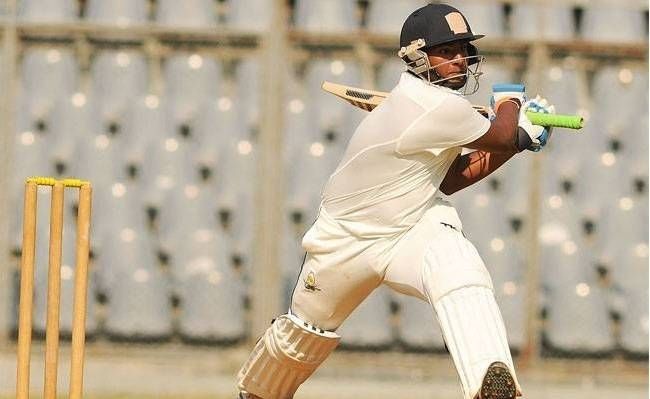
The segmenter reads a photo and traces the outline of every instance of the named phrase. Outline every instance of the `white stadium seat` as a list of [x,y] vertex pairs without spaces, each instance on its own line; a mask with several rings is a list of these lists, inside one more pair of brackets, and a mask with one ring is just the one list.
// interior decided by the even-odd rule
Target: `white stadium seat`
[[522,246],[523,242],[522,237],[514,233],[508,233],[504,235],[495,235],[489,241],[474,241],[481,256],[492,278],[496,298],[505,323],[510,347],[514,349],[521,349],[526,344],[526,318],[527,290],[525,282],[527,265],[525,255],[527,249]]
[[281,258],[280,265],[282,273],[282,283],[283,309],[289,309],[290,305],[291,297],[295,285],[298,279],[305,256],[305,252],[301,245],[304,227],[304,223],[296,223],[292,218],[291,212],[287,211],[284,219],[281,237]]
[[393,338],[390,323],[390,292],[388,288],[384,287],[379,287],[364,300],[352,313],[348,319],[344,321],[342,325],[337,331],[341,338],[341,345],[345,347],[369,349],[372,348],[383,348],[389,346],[392,342]]
[[54,101],[60,97],[70,95],[78,89],[79,69],[73,53],[67,49],[33,47],[26,49],[23,58],[21,68],[21,86],[23,90],[22,97],[25,102],[29,104],[29,111],[34,118],[44,117],[50,111]]
[[409,15],[421,7],[428,3],[424,0],[370,0],[367,13],[367,29],[373,32],[387,34],[399,35],[403,24]]
[[145,155],[143,164],[142,177],[143,186],[146,191],[144,195],[148,206],[159,210],[169,194],[173,191],[181,187],[186,183],[193,181],[196,174],[196,168],[192,158],[192,144],[187,140],[172,134],[167,134],[153,141]]
[[97,268],[99,284],[107,298],[106,320],[105,329],[107,334],[115,339],[156,340],[167,338],[172,333],[170,300],[171,294],[168,277],[163,273],[157,262],[155,245],[147,231],[145,214],[142,207],[140,190],[132,184],[117,183],[112,186],[111,195],[105,206],[100,218],[97,216],[93,236],[100,244],[97,254]]
[[[488,106],[490,98],[492,95],[492,85],[500,83],[516,83],[514,80],[514,71],[509,66],[497,59],[487,56],[481,65],[481,70],[483,73],[479,80],[479,87],[477,92],[467,97],[470,102],[475,105]],[[472,89],[474,83],[471,78],[468,82],[468,89]],[[479,48],[479,54],[481,53],[480,48],[481,43],[479,41],[475,43]]]
[[25,0],[20,3],[19,12],[19,18],[32,22],[45,22],[49,23],[56,22],[69,22],[77,19],[78,11],[77,2],[73,0]]
[[238,29],[249,31],[260,32],[268,29],[273,17],[273,12],[274,4],[273,0],[229,0],[229,13],[227,19],[228,26]]
[[516,39],[536,39],[567,40],[572,39],[575,35],[575,29],[573,15],[573,10],[569,4],[547,4],[527,2],[519,2],[514,5],[513,11],[511,17],[511,35]]
[[453,4],[467,19],[474,34],[483,34],[490,38],[499,38],[504,36],[505,17],[500,3],[469,0],[456,0]]
[[400,79],[401,75],[406,69],[405,63],[396,56],[386,61],[380,68],[377,79],[377,86],[378,90],[389,92],[396,86]]
[[237,98],[239,102],[237,108],[241,115],[240,123],[243,123],[249,130],[251,134],[256,134],[259,129],[261,113],[261,95],[262,91],[261,82],[261,68],[259,63],[259,59],[250,57],[239,60],[236,69],[236,82]]
[[359,26],[357,17],[358,13],[356,2],[348,0],[297,0],[295,8],[295,24],[297,28],[309,31],[334,33],[337,32],[348,32],[357,30]]
[[121,26],[133,24],[143,23],[147,21],[148,13],[148,5],[146,0],[114,0],[110,1],[98,0],[90,0],[87,5],[86,18],[94,22],[114,24]]
[[416,298],[399,294],[396,301],[399,305],[399,323],[397,327],[397,338],[404,347],[410,350],[437,350],[444,349],[445,345],[443,337],[438,322],[435,318],[431,305],[429,303]]
[[80,141],[90,131],[95,115],[95,108],[90,99],[84,93],[77,93],[68,97],[63,97],[55,103],[51,116],[51,126],[47,135],[48,155],[51,166],[50,171],[44,171],[45,174],[57,175],[67,175],[79,169],[77,155],[80,148]]
[[548,290],[548,316],[545,327],[547,342],[553,349],[568,352],[573,352],[597,354],[611,351],[614,347],[614,337],[612,332],[606,295],[595,279],[595,271],[589,263],[591,259],[579,245],[568,240],[563,243],[544,247],[542,269],[551,269],[555,272],[546,273],[545,285]]
[[307,110],[314,112],[312,117],[317,123],[313,130],[314,140],[322,140],[322,134],[330,130],[338,134],[346,134],[351,135],[352,132],[343,132],[344,126],[349,123],[348,119],[357,115],[363,115],[362,111],[356,109],[335,96],[322,93],[321,84],[325,80],[348,85],[357,86],[361,85],[361,75],[360,68],[357,63],[334,59],[316,59],[308,64],[305,81],[307,93],[307,100],[315,104]]
[[[145,155],[150,148],[150,145],[156,141],[169,130],[166,112],[167,106],[163,98],[153,95],[146,95],[138,98],[134,98],[124,116],[124,131],[120,141],[121,149],[122,167],[127,169],[128,173],[135,172],[133,178],[141,177],[143,165],[145,160]],[[129,168],[135,169],[129,172]]]
[[98,103],[101,118],[107,125],[118,124],[118,133],[124,113],[131,105],[133,98],[142,97],[148,90],[148,66],[144,54],[134,51],[119,51],[109,50],[100,52],[93,61],[91,68],[92,84],[92,92]]
[[647,39],[647,29],[645,26],[643,10],[639,7],[635,7],[633,3],[627,4],[606,4],[591,4],[587,7],[585,7],[582,22],[582,38],[590,40],[608,42],[621,42],[625,43],[636,42],[640,43]]
[[166,87],[164,93],[170,107],[169,113],[173,116],[174,124],[177,128],[186,123],[190,124],[200,111],[204,104],[217,98],[221,88],[221,79],[222,71],[221,64],[214,59],[197,54],[175,54],[165,60],[163,73]]
[[233,271],[231,251],[227,238],[218,221],[215,190],[203,184],[189,183],[179,187],[172,192],[161,208],[160,225],[159,230],[164,250],[169,256],[173,288],[180,300],[180,315],[179,326],[181,335],[188,340],[218,341],[231,341],[239,338],[245,333],[243,304],[244,292],[243,280]]
[[174,0],[159,0],[157,9],[156,20],[159,24],[176,27],[191,28],[206,28],[216,26],[217,23],[215,3],[211,0],[185,0],[181,2]]

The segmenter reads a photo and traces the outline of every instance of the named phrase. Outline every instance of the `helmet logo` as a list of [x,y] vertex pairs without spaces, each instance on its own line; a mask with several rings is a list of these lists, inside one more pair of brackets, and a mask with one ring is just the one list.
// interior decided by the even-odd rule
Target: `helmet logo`
[[468,32],[468,28],[466,23],[462,15],[458,12],[453,12],[446,15],[445,18],[448,24],[451,31],[455,34],[460,34]]

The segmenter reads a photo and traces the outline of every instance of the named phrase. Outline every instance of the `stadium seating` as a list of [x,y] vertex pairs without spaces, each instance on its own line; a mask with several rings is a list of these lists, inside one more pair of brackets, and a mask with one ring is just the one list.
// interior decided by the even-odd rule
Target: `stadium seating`
[[386,348],[392,343],[393,337],[390,320],[391,316],[389,303],[390,299],[390,291],[385,287],[379,287],[367,297],[342,325],[337,331],[341,338],[341,346],[350,348],[367,349]]
[[180,186],[170,193],[161,209],[159,229],[163,251],[168,254],[172,279],[172,286],[180,301],[180,312],[179,327],[181,335],[189,340],[212,341],[233,341],[244,335],[243,283],[232,267],[231,249],[218,219],[214,187],[201,183],[191,182]]
[[645,241],[637,241],[629,243],[618,254],[617,261],[614,265],[613,278],[616,285],[621,291],[625,303],[621,312],[621,327],[620,346],[626,351],[632,354],[646,356],[648,352],[648,289],[647,285],[648,269],[648,258],[647,225],[646,227]]
[[631,3],[623,6],[611,3],[613,4],[595,4],[585,8],[582,23],[581,36],[585,39],[596,41],[609,42],[641,42],[647,39],[647,29],[644,20],[643,10]]
[[63,97],[55,103],[52,111],[49,132],[47,137],[48,155],[50,167],[41,173],[57,176],[69,175],[79,169],[77,157],[81,138],[87,135],[95,115],[95,108],[88,97],[82,93],[76,93],[69,97]]
[[121,150],[120,150],[122,162],[120,167],[124,168],[130,178],[135,178],[142,177],[142,170],[145,159],[145,155],[150,147],[150,144],[155,142],[164,133],[168,131],[167,126],[168,120],[165,113],[167,106],[163,99],[153,95],[147,95],[131,99],[130,106],[126,111],[124,117],[124,131],[120,141]]
[[229,0],[229,13],[227,19],[227,25],[230,27],[247,31],[260,32],[268,29],[273,17],[273,0]]
[[409,15],[417,9],[427,4],[425,0],[371,0],[369,4],[367,12],[366,21],[367,29],[373,32],[385,34],[399,35],[403,24]]
[[[606,66],[596,71],[593,81],[592,91],[594,115],[593,114],[594,123],[599,129],[600,134],[604,133],[608,137],[615,136],[624,140],[639,128],[638,124],[639,116],[647,113],[648,104],[647,87],[648,82],[645,68],[638,67],[630,68],[622,66]],[[634,147],[637,141],[631,138],[630,148]]]
[[312,145],[317,149],[312,138],[313,134],[310,129],[310,113],[308,109],[309,105],[305,102],[304,98],[296,96],[289,100],[285,114],[285,130],[284,151],[287,195],[285,200],[287,204],[288,212],[306,223],[310,223],[313,218],[315,210],[311,198],[312,194],[323,188],[315,186],[321,182],[312,182],[304,172],[303,165],[311,160],[309,150]]
[[250,132],[251,137],[255,137],[258,132],[260,123],[261,95],[262,89],[260,81],[261,70],[258,58],[243,58],[238,64],[236,70],[236,76],[237,98],[239,102],[238,107],[240,111],[242,120],[240,120]]
[[488,2],[468,0],[457,0],[452,4],[460,11],[461,11],[468,21],[474,34],[483,34],[491,38],[496,38],[503,37],[505,32],[505,18],[501,4],[496,2]]
[[215,5],[213,1],[209,0],[188,0],[181,2],[174,0],[159,0],[156,16],[156,20],[159,24],[176,27],[191,28],[206,28],[216,26],[217,22]]
[[147,206],[159,211],[170,192],[177,189],[187,182],[191,182],[196,174],[196,168],[191,155],[192,143],[183,137],[165,132],[162,137],[154,140],[145,154],[142,170],[142,180],[145,191],[144,196]]
[[546,4],[527,2],[521,2],[514,5],[513,11],[510,18],[511,24],[511,34],[513,38],[520,39],[534,39],[569,40],[575,36],[575,30],[573,14],[573,10],[569,4]]
[[307,31],[334,33],[348,32],[357,30],[359,26],[357,6],[355,2],[347,0],[297,0],[295,5],[294,20],[296,27]]
[[303,235],[304,231],[303,224],[296,222],[292,217],[291,213],[287,212],[283,225],[280,259],[280,265],[282,273],[282,299],[283,309],[289,309],[291,301],[291,296],[296,283],[301,284],[298,280],[301,270],[305,254],[305,252],[301,245]]
[[[300,100],[302,104],[293,104],[298,109],[302,108],[295,116],[295,122],[287,133],[292,138],[300,137],[291,143],[290,162],[296,173],[290,171],[289,182],[290,198],[294,205],[307,211],[306,220],[314,220],[320,201],[320,194],[328,178],[335,170],[342,157],[342,153],[348,141],[365,112],[357,109],[332,95],[322,93],[321,83],[325,80],[354,85],[359,85],[360,72],[356,64],[330,59],[318,59],[308,64],[305,81],[305,100]],[[313,121],[317,121],[315,126]]]
[[120,340],[156,340],[165,339],[172,334],[171,313],[171,295],[169,279],[162,271],[158,264],[156,257],[155,244],[147,231],[146,218],[140,199],[142,194],[135,184],[119,183],[112,187],[111,201],[107,201],[101,218],[97,218],[93,234],[101,245],[97,252],[97,268],[99,285],[107,300],[105,330],[110,337]]
[[143,54],[133,51],[119,51],[107,50],[99,53],[94,60],[91,68],[92,84],[92,93],[98,104],[101,119],[106,125],[107,134],[119,134],[122,127],[123,114],[130,106],[133,98],[142,97],[148,90],[148,76],[147,63]]
[[19,12],[19,18],[23,19],[30,22],[43,22],[52,23],[73,21],[77,18],[78,12],[77,2],[73,0],[25,0],[20,3]]
[[314,129],[315,136],[311,136],[316,140],[323,141],[327,133],[332,133],[339,137],[348,136],[353,132],[347,132],[344,127],[356,116],[363,115],[363,111],[356,109],[335,96],[324,93],[321,88],[322,81],[326,81],[355,86],[361,86],[361,72],[357,63],[333,59],[316,59],[308,63],[305,81],[307,98],[315,104],[308,109],[315,112],[312,118],[316,121],[318,130]]
[[227,169],[223,168],[217,176],[219,191],[216,201],[219,207],[220,214],[228,219],[226,232],[232,241],[234,255],[242,259],[244,270],[249,271],[253,261],[253,252],[255,217],[255,197],[257,169],[257,159],[255,143],[246,139],[236,138],[229,142],[223,159]]
[[224,96],[216,100],[205,103],[196,119],[196,144],[194,156],[198,168],[197,172],[203,176],[212,177],[218,182],[222,179],[220,177],[232,173],[232,166],[226,160],[228,150],[232,148],[233,143],[247,138],[246,127],[241,123],[239,107],[243,105],[236,97]]
[[[514,73],[512,68],[499,59],[495,59],[488,55],[481,65],[481,70],[483,73],[479,79],[479,86],[477,92],[467,97],[472,104],[484,106],[488,106],[490,98],[492,95],[492,85],[499,83],[510,83],[514,82]],[[480,40],[475,43],[479,49],[480,54],[481,41]],[[468,89],[471,89],[473,84],[471,78],[468,84]]]
[[523,237],[518,233],[507,233],[503,235],[496,235],[488,241],[474,241],[481,256],[492,278],[496,298],[504,320],[511,349],[520,349],[526,344],[526,321],[527,291],[525,282],[527,262],[524,256],[525,250]]
[[[20,85],[21,89],[17,117],[17,131],[14,146],[15,151],[14,160],[16,173],[14,177],[16,188],[13,192],[22,192],[22,186],[25,178],[32,175],[55,174],[54,166],[51,160],[44,151],[46,147],[56,145],[52,137],[57,137],[52,128],[53,118],[58,120],[55,125],[61,125],[61,116],[54,116],[52,112],[61,112],[62,105],[58,104],[62,98],[70,98],[77,89],[78,85],[78,68],[77,63],[71,51],[58,48],[44,48],[34,47],[26,49],[22,60]],[[22,200],[16,197],[17,202]]]
[[142,23],[146,22],[148,17],[148,5],[146,0],[121,0],[108,2],[100,0],[91,0],[87,3],[86,18],[91,21],[109,24],[115,24],[119,26]]
[[544,280],[548,291],[548,314],[545,329],[548,345],[553,349],[567,352],[601,354],[611,351],[614,347],[614,341],[605,293],[595,280],[595,272],[584,263],[591,259],[585,255],[581,247],[569,241],[558,245],[545,247],[542,259],[542,268],[551,268],[557,272],[554,276],[549,276]]
[[550,349],[570,353],[584,353],[596,355],[602,355],[614,349],[614,339],[610,321],[606,294],[596,279],[595,259],[597,254],[588,251],[581,238],[575,223],[571,223],[570,216],[576,213],[569,200],[564,199],[563,206],[543,211],[542,215],[544,221],[540,233],[542,242],[541,263],[543,285],[547,294],[546,303],[547,318],[544,330],[547,344]]
[[50,111],[54,101],[60,97],[70,95],[77,90],[79,75],[77,62],[73,54],[69,49],[57,48],[44,48],[34,47],[26,49],[22,59],[21,72],[21,86],[23,90],[23,102],[30,104],[29,110],[34,118],[43,117]]
[[406,69],[405,63],[395,55],[395,57],[388,60],[382,65],[378,73],[377,80],[377,89],[382,91],[389,92],[396,86],[400,79],[401,75]]
[[440,350],[444,349],[445,345],[442,333],[431,306],[428,302],[412,297],[399,294],[395,299],[399,307],[399,322],[396,329],[397,339],[407,350]]
[[192,136],[192,122],[206,102],[216,98],[221,88],[222,80],[221,66],[215,59],[196,54],[187,54],[177,53],[165,60],[163,73],[166,86],[164,94],[167,98],[175,128],[184,136]]

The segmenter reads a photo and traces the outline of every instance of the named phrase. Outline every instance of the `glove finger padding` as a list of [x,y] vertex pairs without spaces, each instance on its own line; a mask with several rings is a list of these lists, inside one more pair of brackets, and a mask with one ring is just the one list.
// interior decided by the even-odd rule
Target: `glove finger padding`
[[555,113],[555,107],[546,100],[538,95],[533,99],[525,102],[520,111],[519,126],[530,136],[532,143],[528,149],[534,152],[540,151],[548,142],[551,136],[551,129],[541,126],[533,125],[526,114],[526,112],[549,113]]

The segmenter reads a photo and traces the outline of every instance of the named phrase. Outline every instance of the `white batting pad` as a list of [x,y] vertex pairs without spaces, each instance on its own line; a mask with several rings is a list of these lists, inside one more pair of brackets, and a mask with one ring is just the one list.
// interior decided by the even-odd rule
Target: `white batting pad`
[[452,291],[442,297],[433,305],[442,330],[444,338],[460,378],[465,399],[474,399],[479,391],[483,379],[490,364],[496,361],[503,362],[508,366],[516,384],[517,391],[522,392],[513,369],[513,363],[507,341],[506,333],[502,318],[491,289],[480,286],[469,286]]
[[306,380],[338,345],[340,338],[336,333],[321,330],[304,322],[294,315],[288,314],[277,318],[258,342],[249,358],[238,374],[238,386],[241,390],[265,399],[291,399],[300,385]]

